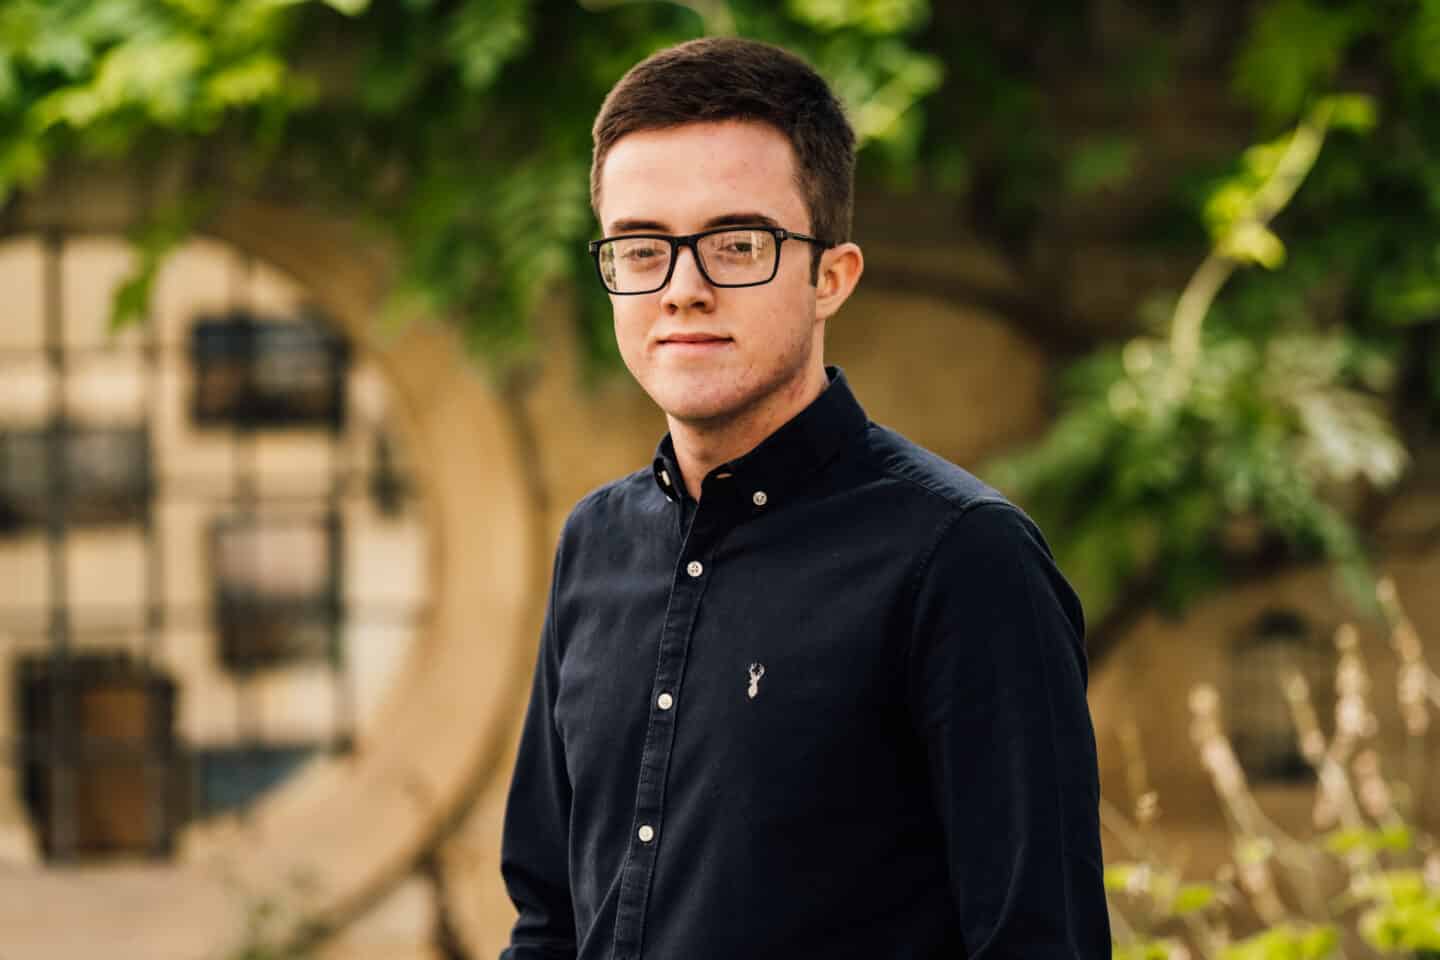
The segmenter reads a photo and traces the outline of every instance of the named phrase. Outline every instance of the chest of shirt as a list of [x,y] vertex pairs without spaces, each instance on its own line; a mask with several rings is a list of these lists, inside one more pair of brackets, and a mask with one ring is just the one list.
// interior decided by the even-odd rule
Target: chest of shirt
[[894,538],[839,522],[818,523],[796,516],[796,524],[753,521],[708,537],[702,520],[686,541],[663,535],[576,558],[557,594],[557,635],[563,655],[553,720],[565,745],[566,765],[577,793],[609,793],[633,788],[647,742],[651,761],[657,755],[655,724],[674,726],[664,743],[666,766],[699,777],[715,795],[742,802],[801,777],[811,786],[828,777],[841,789],[865,752],[889,741],[904,719],[905,593],[912,566]]

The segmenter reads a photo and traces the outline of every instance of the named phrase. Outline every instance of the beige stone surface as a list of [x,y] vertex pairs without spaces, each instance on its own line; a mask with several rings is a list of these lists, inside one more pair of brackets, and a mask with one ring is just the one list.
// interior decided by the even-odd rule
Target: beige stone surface
[[438,908],[433,884],[425,876],[410,874],[394,883],[386,893],[360,917],[330,940],[320,952],[319,960],[359,960],[363,957],[430,957],[437,928]]
[[[480,784],[492,778],[524,699],[519,676],[528,671],[532,598],[541,593],[533,493],[513,454],[518,429],[496,391],[464,356],[456,337],[438,326],[417,327],[400,340],[384,342],[373,326],[385,276],[384,259],[349,243],[350,230],[291,213],[248,206],[220,216],[214,228],[221,239],[277,264],[318,297],[385,372],[417,464],[427,529],[441,532],[424,549],[435,584],[426,631],[375,712],[375,723],[354,755],[314,764],[245,815],[186,848],[188,856],[175,864],[92,864],[60,869],[7,864],[0,871],[0,956],[66,960],[99,956],[121,960],[201,960],[237,941],[250,897],[296,898],[296,878],[304,878],[306,910],[316,915],[352,918],[358,908],[374,908]],[[136,191],[121,186],[106,193],[88,180],[82,191],[28,208],[19,225],[108,232],[134,220]],[[105,276],[118,273],[121,261],[97,241],[95,269]],[[78,206],[73,197],[99,190],[105,200]],[[95,589],[127,589],[121,581]]]
[[511,929],[517,914],[504,889],[500,874],[500,842],[510,769],[513,765],[513,746],[496,777],[477,798],[460,828],[441,847],[440,862],[445,880],[447,910],[465,945],[476,958],[494,958],[509,942]]
[[318,951],[315,960],[446,960],[435,947],[427,945],[410,945],[388,944],[370,945],[347,943],[333,946],[328,946]]
[[[219,227],[223,238],[288,267],[361,340],[393,396],[424,485],[425,528],[441,532],[430,542],[402,545],[435,583],[431,624],[387,693],[377,681],[360,751],[351,760],[317,764],[247,817],[195,836],[182,864],[158,867],[123,865],[59,870],[0,863],[0,955],[55,960],[103,955],[121,960],[200,960],[238,930],[242,903],[219,877],[231,869],[254,890],[285,890],[296,870],[311,874],[319,907],[354,921],[327,947],[326,960],[429,958],[432,948],[415,938],[436,910],[411,872],[421,853],[439,844],[448,914],[475,957],[493,957],[506,942],[514,914],[499,878],[499,834],[515,743],[529,685],[553,544],[568,509],[589,490],[647,464],[664,419],[624,371],[588,386],[580,375],[564,299],[544,304],[535,381],[516,393],[502,390],[462,354],[457,338],[433,323],[416,321],[394,334],[373,323],[386,274],[386,258],[347,244],[347,228],[257,206],[235,210]],[[1019,327],[993,311],[924,291],[866,284],[830,326],[826,360],[843,366],[871,417],[969,468],[1044,428],[1055,365]],[[1324,570],[1301,570],[1249,585],[1199,605],[1181,622],[1148,616],[1092,676],[1090,692],[1107,799],[1128,806],[1119,731],[1126,723],[1138,728],[1169,839],[1188,848],[1193,875],[1209,875],[1227,853],[1218,804],[1192,753],[1184,691],[1198,681],[1224,683],[1227,645],[1267,606],[1293,606],[1325,632],[1352,616]],[[1440,555],[1398,554],[1387,564],[1439,664]],[[970,283],[1001,296],[1014,287],[1002,264],[927,247],[919,265],[928,276],[944,273],[952,256]],[[224,273],[196,277],[156,306],[162,319],[225,303],[213,290],[230,281]],[[1375,703],[1383,722],[1393,703],[1392,658],[1382,636],[1368,629],[1362,637],[1376,665]],[[1284,823],[1304,824],[1309,802],[1293,788],[1263,788],[1261,805]],[[1394,523],[1408,532],[1433,528],[1434,502],[1412,497]],[[223,708],[188,708],[186,723],[218,729]],[[12,390],[0,379],[0,409],[26,410],[25,384]],[[179,571],[174,589],[203,602],[205,579]],[[294,295],[282,276],[265,278],[266,296],[287,304]],[[132,213],[112,196],[93,207],[120,224]],[[281,443],[266,455],[288,461],[308,453]],[[112,270],[118,255],[96,246],[97,270]],[[0,575],[27,576],[25,563],[6,561]],[[161,430],[161,443],[187,429],[179,421]],[[1117,837],[1106,834],[1106,854],[1123,858]],[[36,216],[74,216],[62,202]],[[214,269],[184,258],[169,269]],[[216,471],[226,471],[225,453],[210,451]],[[118,582],[96,587],[119,592],[133,586]],[[23,258],[5,267],[12,273],[28,269]],[[375,402],[362,386],[357,405]],[[356,642],[385,644],[380,634]]]
[[[1379,751],[1388,776],[1401,776],[1405,736],[1396,707],[1396,659],[1383,628],[1365,619],[1337,588],[1332,571],[1312,566],[1235,588],[1199,603],[1178,621],[1150,614],[1137,625],[1091,677],[1089,696],[1101,759],[1102,795],[1126,813],[1134,810],[1122,741],[1122,727],[1134,725],[1151,787],[1159,792],[1158,834],[1172,844],[1186,848],[1193,877],[1208,878],[1230,856],[1230,838],[1218,799],[1191,741],[1188,691],[1199,682],[1213,684],[1224,699],[1230,677],[1228,650],[1264,610],[1280,608],[1299,612],[1327,642],[1342,623],[1358,624],[1361,653],[1370,674],[1369,701],[1378,721],[1377,737],[1369,743]],[[1432,586],[1440,580],[1440,548],[1424,552],[1392,555],[1380,565],[1395,578],[1401,600],[1421,630],[1431,668],[1440,663],[1440,600]],[[1314,793],[1312,787],[1256,783],[1259,806],[1281,826],[1302,839],[1316,832],[1311,820]],[[1104,838],[1107,860],[1132,857],[1118,836],[1107,832]],[[1426,789],[1432,805],[1440,801],[1440,765],[1432,763]],[[1322,728],[1333,731],[1333,701],[1316,703]]]

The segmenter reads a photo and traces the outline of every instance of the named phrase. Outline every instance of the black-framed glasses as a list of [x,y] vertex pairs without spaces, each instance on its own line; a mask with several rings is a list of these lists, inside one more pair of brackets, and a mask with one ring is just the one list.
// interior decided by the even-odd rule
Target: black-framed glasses
[[664,288],[671,279],[680,247],[690,247],[703,278],[714,287],[746,287],[767,284],[778,274],[781,244],[788,239],[819,243],[817,238],[773,226],[717,227],[689,235],[635,234],[606,238],[588,243],[601,281],[611,294],[630,295],[654,293]]

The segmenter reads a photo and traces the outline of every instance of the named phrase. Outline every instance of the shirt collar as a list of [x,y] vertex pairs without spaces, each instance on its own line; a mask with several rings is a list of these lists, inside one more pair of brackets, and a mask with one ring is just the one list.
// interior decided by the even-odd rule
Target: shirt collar
[[[829,385],[812,403],[746,454],[715,467],[702,482],[702,498],[729,495],[755,511],[774,506],[838,453],[846,441],[868,423],[868,418],[848,385],[843,370],[835,366],[825,367]],[[686,496],[671,437],[667,432],[658,445],[653,464],[654,480],[663,494],[671,500]]]

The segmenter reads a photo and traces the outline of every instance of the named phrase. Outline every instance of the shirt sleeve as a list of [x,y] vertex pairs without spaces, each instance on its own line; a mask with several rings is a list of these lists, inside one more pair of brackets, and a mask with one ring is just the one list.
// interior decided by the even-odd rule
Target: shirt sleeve
[[[507,802],[502,835],[501,871],[508,893],[518,912],[509,947],[500,953],[500,960],[575,960],[577,949],[568,865],[569,823],[572,795],[563,746],[553,720],[559,673],[559,656],[555,624],[555,591],[553,580],[530,697]],[[561,575],[558,550],[553,579]]]
[[1015,507],[998,500],[971,507],[943,530],[918,575],[909,668],[913,719],[925,743],[935,803],[942,823],[952,894],[967,955],[974,960],[1109,958],[1111,949],[1099,830],[1099,776],[1094,733],[1086,699],[1087,672],[1081,608],[1034,524]]

